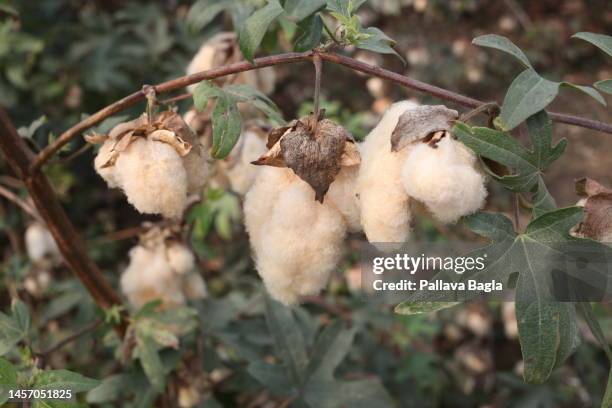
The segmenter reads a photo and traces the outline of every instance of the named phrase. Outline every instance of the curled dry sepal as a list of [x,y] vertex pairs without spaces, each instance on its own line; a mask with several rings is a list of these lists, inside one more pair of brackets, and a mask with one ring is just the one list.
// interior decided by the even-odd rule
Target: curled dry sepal
[[397,124],[391,135],[391,150],[395,152],[399,151],[414,142],[420,140],[428,142],[430,146],[435,147],[438,141],[445,136],[452,126],[452,124],[458,117],[458,112],[454,110],[449,109],[442,105],[434,105],[436,106],[425,105],[417,108],[408,110],[399,117]]
[[354,141],[346,130],[332,121],[322,118],[324,112],[319,117],[311,115],[292,121],[289,125],[273,129],[269,134],[267,146],[269,151],[252,163],[258,165],[267,165],[277,167],[288,167],[299,177],[311,186],[315,192],[315,200],[322,203],[325,195],[338,174],[342,166],[351,166],[359,164],[360,160],[358,151]]
[[124,151],[135,141],[140,137],[155,141],[163,142],[173,147],[181,157],[185,156],[192,150],[192,145],[189,141],[193,139],[192,132],[182,118],[176,113],[172,111],[164,111],[154,117],[154,120],[150,123],[146,114],[142,114],[139,118],[118,125],[110,131],[108,135],[100,135],[98,134],[85,136],[86,141],[90,143],[100,143],[109,139],[113,141],[111,152],[112,152],[106,163],[102,164],[101,168],[107,168],[114,165],[120,153]]
[[585,216],[583,220],[577,227],[575,233],[578,236],[592,239],[603,242],[612,242],[612,190],[589,178],[584,178],[576,182],[576,190],[581,199],[580,203],[584,208]]

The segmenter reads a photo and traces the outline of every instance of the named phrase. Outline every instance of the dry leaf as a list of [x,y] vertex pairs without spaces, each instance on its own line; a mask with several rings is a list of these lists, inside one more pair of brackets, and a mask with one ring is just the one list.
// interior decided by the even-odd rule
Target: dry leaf
[[100,144],[104,142],[108,139],[108,135],[106,135],[95,133],[90,134],[84,135],[84,139],[87,143],[92,144]]
[[415,107],[406,111],[399,117],[398,122],[391,136],[391,150],[395,152],[400,150],[413,142],[427,137],[439,131],[449,131],[452,125],[452,122],[458,118],[458,112],[454,110],[449,109],[442,105],[429,106],[429,105]]
[[178,154],[182,157],[186,156],[192,149],[192,145],[186,142],[175,134],[175,133],[169,130],[163,129],[152,132],[148,137],[150,140],[163,142],[172,146],[176,150]]

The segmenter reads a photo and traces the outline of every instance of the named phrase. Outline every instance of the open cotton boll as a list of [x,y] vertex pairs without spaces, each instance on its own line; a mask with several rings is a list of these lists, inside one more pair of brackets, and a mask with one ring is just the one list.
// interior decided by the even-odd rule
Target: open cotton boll
[[204,186],[210,177],[211,171],[209,161],[209,155],[206,149],[203,148],[198,141],[194,141],[194,144],[190,152],[182,158],[183,165],[187,176],[187,193],[191,194],[199,192]]
[[267,151],[266,142],[255,131],[247,130],[241,137],[238,144],[234,147],[234,151],[231,153],[227,163],[227,169],[225,172],[230,184],[232,190],[240,195],[244,195],[252,185],[260,168],[250,163],[257,159]]
[[382,243],[389,242],[398,243],[406,241],[410,233],[410,223],[411,219],[409,198],[404,191],[399,175],[401,171],[406,150],[395,152],[391,151],[391,135],[397,125],[400,116],[408,110],[418,106],[414,101],[403,101],[394,104],[387,110],[377,125],[360,145],[361,163],[357,183],[357,188],[361,209],[361,223],[369,242]]
[[206,285],[204,280],[200,274],[196,272],[191,272],[186,275],[183,281],[183,292],[187,298],[187,299],[194,300],[206,298],[208,294]]
[[181,216],[186,203],[188,181],[186,172],[181,158],[173,147],[163,142],[141,139],[136,140],[124,151],[120,154],[115,164],[116,172],[120,175],[121,187],[125,192],[129,202],[139,211],[143,213],[159,213],[169,218],[176,218]]
[[350,232],[358,232],[362,230],[361,221],[360,203],[357,194],[357,179],[359,171],[359,166],[353,166],[349,167],[342,167],[340,171],[331,185],[326,195],[326,199],[328,204],[332,205],[342,214]]
[[413,198],[423,202],[431,212],[435,218],[446,223],[455,222],[461,217],[472,213],[480,209],[484,204],[487,193],[484,183],[486,178],[474,166],[476,157],[458,141],[453,140],[450,136],[446,136],[437,143],[437,147],[433,148],[426,143],[419,143],[408,152],[401,174],[405,191]]
[[195,269],[195,256],[186,246],[182,244],[175,243],[167,246],[166,251],[166,255],[168,263],[172,270],[178,273],[183,274],[190,272]]
[[139,307],[153,300],[160,299],[164,307],[170,307],[176,305],[182,304],[185,300],[181,290],[180,279],[177,279],[167,260],[165,253],[157,248],[149,249],[139,245],[133,248],[130,252],[130,262],[128,266],[121,276],[121,289],[135,307]]
[[46,258],[58,260],[61,255],[56,243],[48,229],[42,223],[34,222],[26,229],[25,236],[25,245],[28,256],[32,262],[38,262]]
[[114,166],[102,167],[108,163],[112,156],[112,151],[115,141],[110,138],[104,142],[100,148],[95,158],[94,162],[94,166],[97,173],[106,181],[107,185],[111,188],[116,188],[120,186],[120,182],[116,171]]
[[[292,304],[297,302],[300,296],[317,294],[326,284],[330,273],[337,264],[341,254],[342,243],[346,229],[342,215],[331,205],[314,201],[315,194],[311,187],[287,169],[269,167],[262,169],[257,181],[247,195],[245,202],[246,225],[250,235],[258,271],[272,297],[285,304]],[[261,205],[265,201],[269,205]]]

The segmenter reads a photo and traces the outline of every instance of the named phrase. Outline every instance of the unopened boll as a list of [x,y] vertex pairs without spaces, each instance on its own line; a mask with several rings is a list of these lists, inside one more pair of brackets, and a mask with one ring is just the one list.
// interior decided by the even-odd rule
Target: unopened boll
[[46,259],[56,261],[60,259],[60,251],[53,237],[47,228],[42,224],[38,222],[34,222],[26,229],[25,236],[25,241],[26,251],[31,261],[35,263]]
[[135,307],[139,307],[153,300],[161,300],[164,308],[185,304],[186,299],[198,299],[206,296],[206,287],[202,278],[198,273],[195,267],[195,258],[189,249],[183,245],[178,243],[167,244],[162,242],[152,245],[138,245],[130,251],[130,263],[121,276],[121,289]]
[[369,242],[404,242],[409,235],[411,218],[409,198],[403,188],[400,176],[404,161],[405,152],[392,152],[391,147],[391,135],[397,125],[399,117],[406,111],[417,106],[413,101],[403,101],[394,104],[387,110],[378,124],[369,134],[360,146],[361,162],[358,179],[357,187],[361,208],[361,223]]
[[309,185],[294,174],[290,169],[270,167],[266,167],[261,170],[255,183],[246,196],[245,203],[245,213],[246,227],[250,235],[258,271],[272,297],[285,304],[295,304],[300,296],[315,295],[325,286],[332,270],[336,267],[342,252],[342,244],[346,229],[346,222],[338,210],[332,204],[315,202],[315,193]]

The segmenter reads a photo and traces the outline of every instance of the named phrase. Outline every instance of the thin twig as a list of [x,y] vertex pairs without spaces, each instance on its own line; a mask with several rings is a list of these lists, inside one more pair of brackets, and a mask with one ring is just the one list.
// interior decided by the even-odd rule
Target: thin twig
[[61,340],[47,349],[46,350],[35,353],[38,356],[44,358],[50,354],[62,348],[68,344],[74,341],[83,335],[88,333],[96,329],[103,323],[103,319],[98,319],[74,333]]
[[[407,77],[400,74],[347,57],[338,54],[315,50],[302,53],[288,53],[254,59],[253,63],[243,61],[177,78],[154,86],[155,91],[159,94],[175,90],[204,80],[217,78],[242,72],[270,66],[300,62],[311,60],[315,54],[320,56],[323,60],[348,67],[354,70],[391,81],[401,86],[434,96],[441,99],[460,105],[472,108],[476,108],[485,102]],[[107,118],[132,106],[146,98],[144,92],[140,90],[98,111],[70,128],[42,150],[32,165],[31,172],[37,172],[47,160],[67,143],[87,129]],[[612,134],[612,125],[598,121],[561,113],[549,112],[552,121],[593,129],[602,132]]]
[[0,196],[4,197],[19,207],[25,212],[27,213],[38,221],[44,223],[34,208],[11,191],[0,185]]

